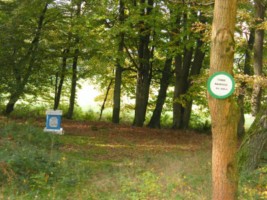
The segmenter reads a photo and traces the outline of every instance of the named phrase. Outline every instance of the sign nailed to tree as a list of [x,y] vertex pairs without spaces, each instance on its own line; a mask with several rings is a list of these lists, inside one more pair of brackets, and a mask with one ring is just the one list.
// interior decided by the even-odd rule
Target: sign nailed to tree
[[224,99],[232,95],[234,91],[235,86],[235,82],[233,78],[229,73],[223,72],[216,72],[211,76],[209,77],[207,85],[208,89],[208,91],[212,97],[219,99]]

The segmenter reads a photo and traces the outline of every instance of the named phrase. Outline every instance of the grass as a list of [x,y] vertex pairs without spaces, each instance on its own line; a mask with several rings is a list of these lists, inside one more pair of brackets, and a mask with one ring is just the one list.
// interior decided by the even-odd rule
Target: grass
[[[154,130],[143,128],[135,128],[128,126],[112,126],[107,123],[97,124],[81,122],[63,121],[66,134],[61,136],[43,133],[42,129],[32,123],[0,121],[0,199],[28,200],[37,199],[73,200],[79,199],[100,200],[144,200],[148,199],[161,200],[193,200],[205,200],[211,199],[211,145],[210,136],[197,134],[193,132],[177,132],[165,130]],[[265,199],[267,186],[266,168],[241,178],[240,199]]]

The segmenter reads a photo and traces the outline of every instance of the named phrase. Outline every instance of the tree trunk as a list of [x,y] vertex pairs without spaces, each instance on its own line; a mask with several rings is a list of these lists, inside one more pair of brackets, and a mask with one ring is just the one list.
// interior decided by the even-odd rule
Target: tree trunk
[[104,97],[103,103],[101,107],[99,121],[102,119],[102,115],[105,108],[105,106],[108,96],[110,90],[113,82],[113,79],[111,79],[106,91],[105,98]]
[[71,90],[71,93],[69,101],[69,108],[66,116],[68,119],[72,119],[74,111],[75,101],[76,97],[76,93],[77,77],[77,70],[78,58],[79,50],[77,49],[75,49],[75,55],[73,59],[72,72]]
[[[237,105],[233,97],[229,97],[226,99],[216,99],[209,95],[208,99],[211,116],[213,141],[212,142],[212,181],[213,191],[212,200],[233,200],[237,199],[238,180],[237,169],[236,151],[237,147],[237,125],[239,117],[239,113]],[[210,68],[210,75],[219,71],[224,71],[232,74],[234,53],[234,35],[237,1],[235,0],[215,0],[214,17],[213,17],[211,45]]]
[[32,70],[34,66],[36,58],[36,55],[39,47],[39,43],[43,27],[46,11],[47,13],[48,3],[45,3],[44,7],[40,16],[38,20],[38,23],[36,31],[33,39],[25,57],[26,58],[22,58],[22,60],[27,60],[27,58],[29,59],[29,63],[27,64],[27,68],[25,74],[22,75],[21,71],[17,70],[17,66],[16,66],[12,69],[14,74],[16,78],[16,82],[15,86],[14,91],[11,92],[9,101],[6,106],[5,112],[4,113],[5,115],[9,115],[14,109],[14,107],[16,103],[24,92],[24,90],[32,73]]
[[176,100],[182,95],[185,94],[188,89],[189,85],[188,78],[189,80],[189,74],[193,52],[193,48],[189,49],[184,48],[184,55],[182,60],[181,61],[181,56],[176,56],[175,73],[176,77],[175,82],[174,101],[173,106],[173,129],[177,129],[185,127],[184,126],[183,116],[184,116],[185,109],[181,103]]
[[257,115],[256,118],[250,128],[246,134],[244,139],[241,145],[238,153],[239,157],[238,163],[240,172],[248,172],[253,170],[257,167],[258,167],[263,148],[267,141],[267,109],[266,107],[262,107],[260,111]]
[[[138,50],[139,66],[137,70],[137,78],[136,95],[135,112],[133,125],[136,126],[142,127],[144,123],[146,115],[146,111],[148,102],[150,85],[151,77],[151,65],[150,61],[151,55],[149,48],[150,38],[150,27],[147,27],[143,21],[140,22],[139,43]],[[147,8],[143,9],[141,15],[150,15],[151,12],[153,8],[153,0],[148,0],[148,4]],[[142,3],[146,3],[144,2],[146,1],[142,0]]]
[[[177,98],[179,97],[180,92],[178,89],[177,85],[179,85],[179,78],[178,74],[179,74],[182,68],[182,55],[178,53],[174,58],[174,63],[175,67],[174,72],[174,85],[173,106],[173,123],[172,128],[174,129],[178,129],[180,126],[180,122],[181,116],[180,107],[181,105],[177,102]],[[180,16],[181,14],[182,13],[178,12],[175,17],[176,18],[175,23],[175,27],[172,32],[175,33],[172,38],[176,36],[174,35],[178,35],[180,34],[180,30],[181,18]],[[180,45],[180,41],[177,41],[176,44],[178,48]],[[171,14],[176,12],[171,10]]]
[[[245,82],[241,83],[240,92],[240,93],[238,97],[238,104],[240,108],[240,118],[238,122],[238,138],[242,138],[243,137],[245,133],[245,129],[244,124],[245,124],[245,120],[244,113],[245,115],[244,106],[244,99],[246,91],[246,84]],[[251,60],[251,53],[253,48],[254,40],[254,35],[255,31],[252,29],[250,32],[250,34],[247,47],[245,53],[244,73],[244,74],[249,75],[253,74],[252,73]]]
[[[176,79],[175,90],[175,96],[174,100],[175,104],[173,105],[177,108],[174,108],[174,112],[174,116],[178,116],[178,118],[174,119],[173,128],[180,128],[187,129],[189,126],[193,102],[193,100],[188,100],[181,105],[177,102],[175,102],[175,98],[179,98],[180,95],[182,95],[186,94],[192,85],[192,80],[190,80],[191,77],[199,74],[201,69],[205,54],[201,49],[203,42],[201,39],[197,39],[195,49],[194,57],[194,61],[192,62],[192,58],[194,49],[193,48],[189,49],[184,48],[184,52],[183,67],[179,73],[179,69],[176,70],[176,74],[181,74],[180,75],[180,79],[178,75],[176,76],[177,80]],[[187,18],[188,18],[186,13],[184,13],[183,18],[183,25],[184,27],[188,26]],[[205,24],[206,20],[201,13],[197,13],[198,17],[201,22]],[[192,40],[190,33],[189,35],[189,39],[187,38],[188,36],[184,38],[184,41],[191,40]],[[177,24],[179,24],[181,20],[177,18]],[[177,91],[182,91],[182,93],[178,94],[180,93]],[[184,89],[179,89],[179,87],[181,87]],[[176,114],[175,113],[175,112],[181,112]],[[189,75],[189,71],[190,73],[190,78]],[[179,82],[179,78],[180,80],[180,84]]]
[[114,87],[113,102],[113,109],[112,122],[115,123],[119,123],[120,121],[120,117],[121,99],[121,90],[122,76],[122,72],[123,70],[120,64],[121,63],[117,63],[117,65],[115,75],[115,83]]
[[149,124],[148,122],[148,127],[153,128],[160,128],[161,126],[160,122],[161,116],[162,111],[164,103],[166,98],[168,86],[169,86],[170,80],[172,76],[171,68],[172,64],[172,58],[166,58],[161,80],[160,81],[160,87],[159,92],[157,98],[156,106],[153,112],[153,114],[151,118]]
[[7,115],[11,113],[14,109],[14,107],[16,103],[19,99],[22,93],[19,91],[22,91],[22,89],[20,90],[21,89],[17,89],[19,90],[14,93],[12,93],[6,106],[5,113]]
[[135,126],[142,127],[144,123],[145,119],[147,106],[148,102],[149,94],[150,82],[149,71],[141,72],[139,70],[137,80],[136,96],[135,111],[135,112],[133,125]]
[[[254,52],[254,74],[258,76],[262,76],[263,56],[263,46],[264,34],[264,30],[262,29],[256,29],[255,33]],[[257,114],[260,108],[262,92],[262,88],[259,84],[255,83],[253,86],[252,101],[252,114],[255,115]],[[266,9],[264,4],[262,0],[254,0],[255,12],[255,16],[257,24],[261,23],[264,21],[265,9]]]
[[[112,122],[115,123],[119,123],[120,119],[120,113],[121,95],[121,91],[122,75],[123,69],[121,65],[122,61],[122,59],[118,58],[116,60],[115,80],[113,99],[113,109]],[[119,35],[119,41],[118,52],[118,56],[120,56],[123,54],[124,40],[124,34],[122,31]],[[119,15],[119,20],[121,24],[124,22],[124,11],[125,9],[124,0],[120,0]]]
[[179,73],[181,73],[182,65],[182,57],[181,55],[177,55],[176,57],[175,55],[175,84],[173,102],[173,124],[172,128],[175,129],[177,129],[181,127],[181,112],[182,106],[177,100],[179,97],[181,93],[179,85],[180,84],[180,80]]
[[65,49],[63,52],[62,63],[61,71],[59,75],[57,75],[59,79],[59,83],[56,87],[55,93],[54,106],[54,110],[58,109],[61,97],[62,90],[65,77],[66,70],[67,64],[67,55],[66,55],[69,51],[69,49]]
[[[66,116],[68,119],[72,119],[74,111],[76,95],[76,89],[78,77],[78,73],[77,69],[78,61],[80,51],[77,47],[74,51],[74,54],[72,68],[72,73],[71,88],[71,92],[69,102],[69,108]],[[82,1],[78,1],[76,5],[77,7],[76,14],[77,18],[79,18],[81,14]],[[75,45],[78,45],[80,41],[79,35],[77,35],[73,38],[75,38]]]
[[[195,76],[200,74],[200,72],[205,55],[205,51],[204,53],[201,49],[203,42],[201,39],[198,39],[194,56],[194,61],[193,61],[190,73],[190,79],[191,79]],[[187,129],[189,126],[193,102],[193,100],[189,100],[184,108],[183,119],[182,128]],[[190,80],[189,83],[188,90],[192,85],[192,80]]]

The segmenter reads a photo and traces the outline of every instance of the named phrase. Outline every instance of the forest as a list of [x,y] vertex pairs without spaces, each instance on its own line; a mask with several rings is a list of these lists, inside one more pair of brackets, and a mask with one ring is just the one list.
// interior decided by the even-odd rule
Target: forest
[[[215,200],[248,199],[267,199],[267,145],[266,68],[265,15],[267,7],[267,1],[259,0],[113,0],[0,0],[0,189],[0,199],[211,199]],[[207,87],[209,77],[219,71],[230,74],[234,82],[233,94],[222,99],[210,95]],[[59,135],[43,133],[47,109],[63,110],[62,123],[65,134]],[[77,100],[79,91],[85,82],[94,87],[100,93],[94,100],[99,105],[84,109],[80,107]],[[92,95],[92,91],[85,91],[88,96]]]

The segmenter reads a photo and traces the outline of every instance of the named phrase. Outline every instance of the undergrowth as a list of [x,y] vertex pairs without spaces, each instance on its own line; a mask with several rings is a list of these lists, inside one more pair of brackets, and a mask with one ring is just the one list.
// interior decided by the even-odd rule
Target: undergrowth
[[[15,111],[9,115],[10,117],[26,119],[26,120],[40,118],[45,118],[46,110],[50,109],[54,106],[46,104],[42,104],[33,106],[32,104],[18,103],[20,104],[16,104]],[[112,110],[109,106],[103,110],[103,114],[100,120],[100,108],[96,107],[88,108],[85,110],[81,107],[79,105],[75,105],[74,112],[72,118],[74,120],[105,121],[110,122],[112,121]],[[209,116],[207,113],[207,111],[203,112],[199,110],[192,109],[192,114],[190,119],[189,128],[201,132],[206,133],[210,133],[211,124]],[[120,123],[127,124],[132,124],[134,117],[134,112],[131,108],[123,107],[123,111],[120,117]],[[172,112],[162,112],[160,122],[161,120],[161,127],[167,128],[171,128],[173,125],[172,116]],[[58,109],[63,111],[63,117],[65,117],[68,112],[68,104],[62,104]],[[152,114],[151,110],[150,112],[147,112],[145,124],[148,124]],[[0,104],[0,110],[5,110],[4,104]]]
[[[210,150],[204,148],[194,151],[181,150],[176,146],[174,150],[162,149],[164,143],[160,143],[153,149],[144,146],[140,149],[133,143],[124,139],[115,139],[114,145],[110,143],[108,136],[110,129],[104,129],[98,132],[96,137],[65,135],[61,136],[45,133],[41,129],[30,124],[6,122],[0,122],[0,199],[22,200],[47,199],[63,200],[67,199],[112,200],[145,200],[149,199],[160,200],[206,200],[211,199],[211,169]],[[241,174],[240,181],[239,197],[243,200],[259,200],[267,198],[267,168],[264,164],[262,167],[250,174]],[[148,145],[153,141],[146,141]]]
[[65,190],[70,188],[78,182],[76,172],[75,174],[69,173],[68,168],[74,169],[77,167],[75,160],[70,160],[66,165],[64,156],[60,153],[59,149],[61,145],[59,141],[59,136],[45,133],[39,128],[26,124],[19,125],[14,123],[7,123],[9,124],[2,123],[0,129],[1,134],[0,141],[0,199],[48,199],[48,197],[55,195],[59,196],[63,199],[69,195]]

